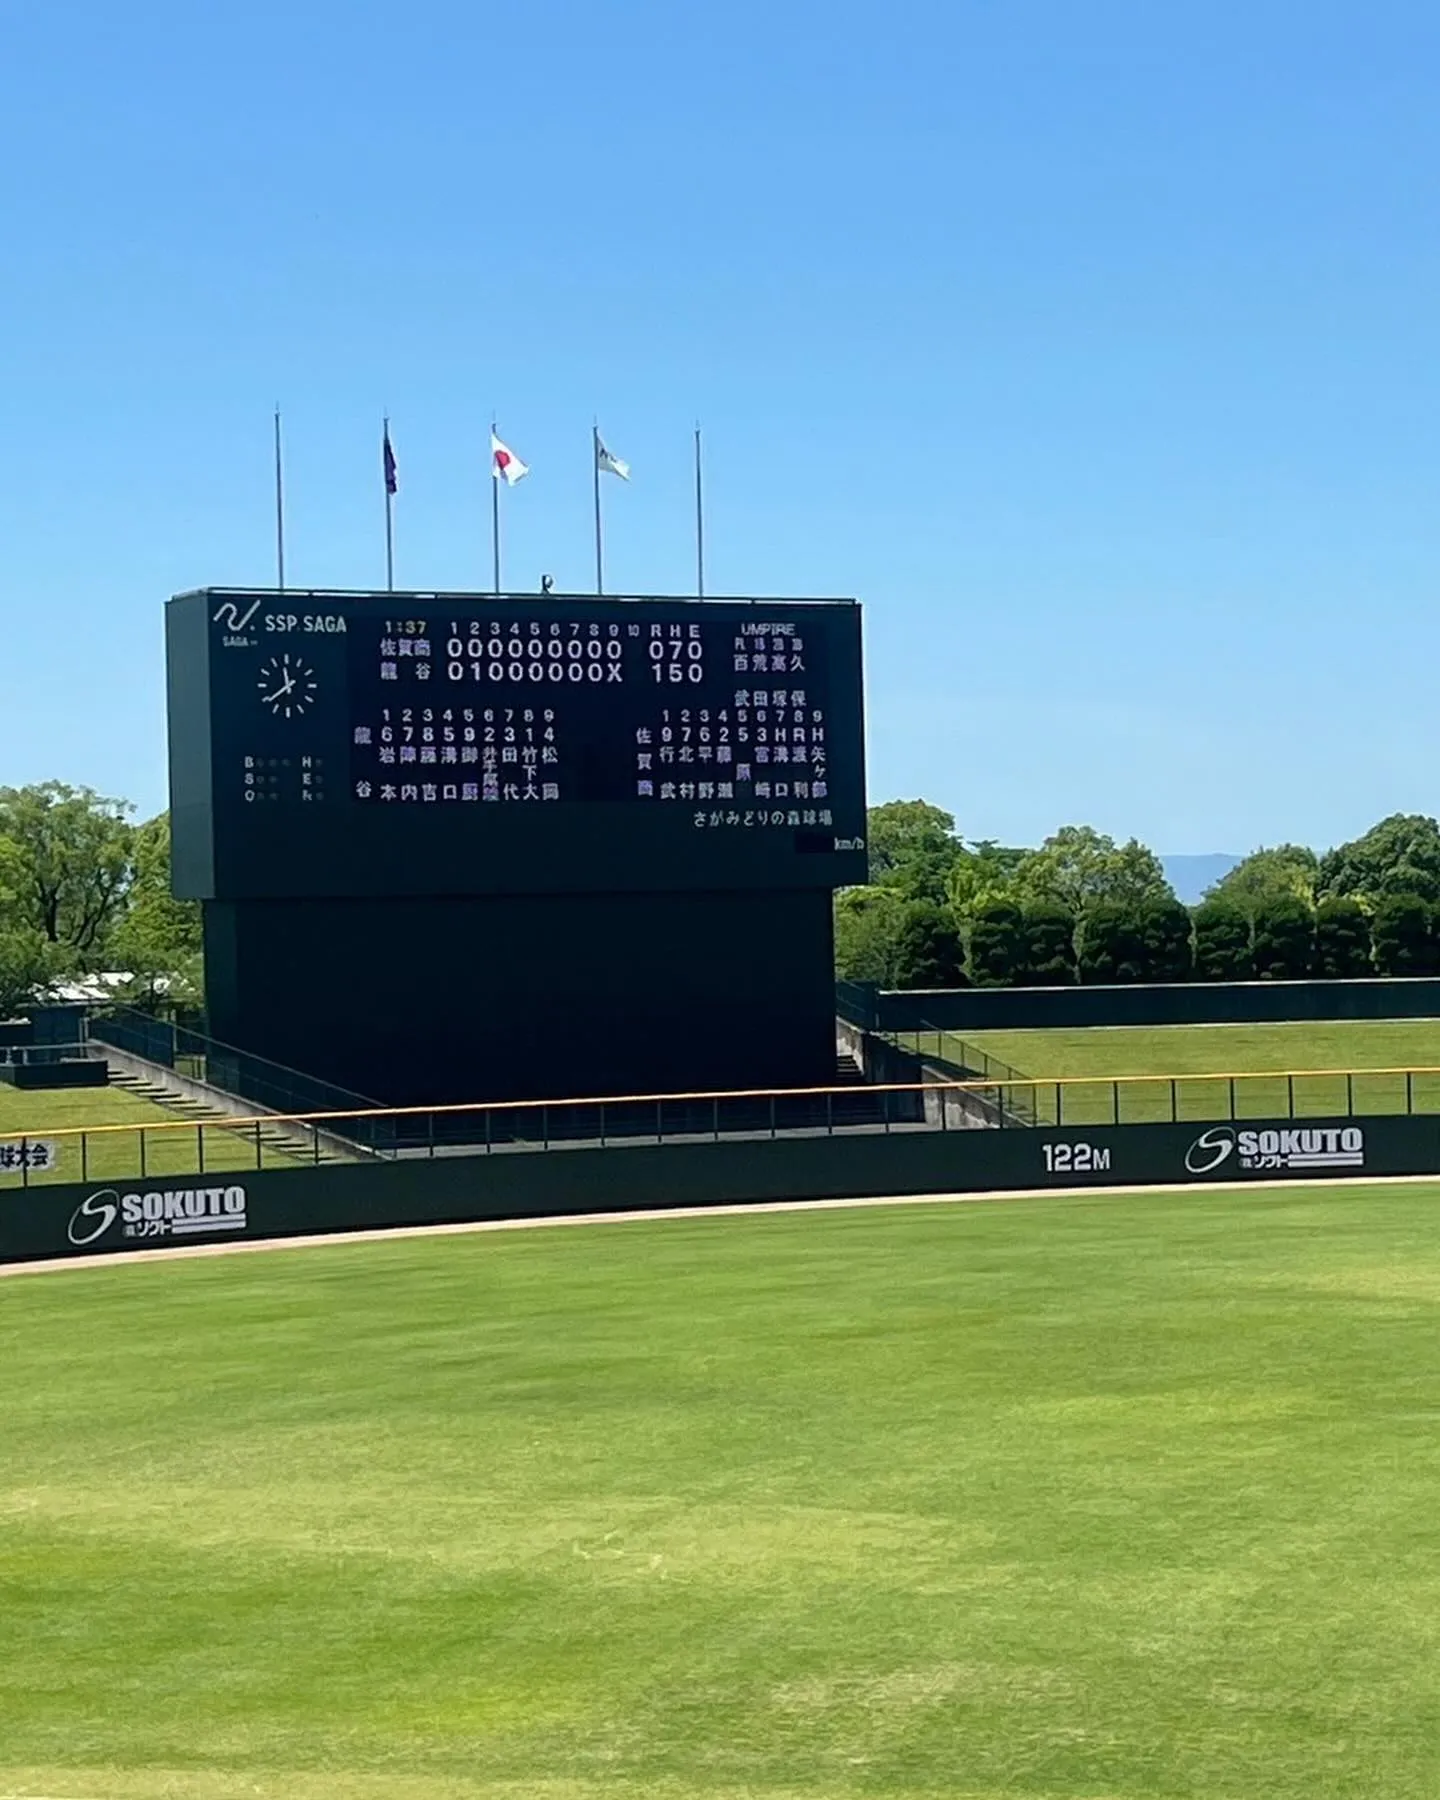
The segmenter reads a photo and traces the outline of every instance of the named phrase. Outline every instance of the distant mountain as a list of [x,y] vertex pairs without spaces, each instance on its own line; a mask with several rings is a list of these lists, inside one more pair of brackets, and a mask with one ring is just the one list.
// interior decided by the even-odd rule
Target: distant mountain
[[1220,853],[1164,855],[1160,858],[1167,878],[1182,902],[1192,904],[1200,900],[1205,891],[1244,859],[1238,856]]

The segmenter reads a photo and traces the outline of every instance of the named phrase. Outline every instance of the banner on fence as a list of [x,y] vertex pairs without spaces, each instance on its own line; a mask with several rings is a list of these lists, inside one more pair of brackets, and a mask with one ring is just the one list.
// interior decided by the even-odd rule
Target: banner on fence
[[0,1192],[0,1261],[479,1220],[829,1198],[1186,1184],[1440,1173],[1440,1116],[1411,1116],[1065,1128],[922,1130],[680,1144],[624,1145],[256,1171],[214,1178],[214,1185],[145,1182],[38,1185]]

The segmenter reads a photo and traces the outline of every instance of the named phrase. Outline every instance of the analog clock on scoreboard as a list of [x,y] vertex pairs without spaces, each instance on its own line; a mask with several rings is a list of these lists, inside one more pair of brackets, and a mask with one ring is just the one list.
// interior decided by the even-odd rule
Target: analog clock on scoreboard
[[287,719],[303,716],[315,699],[318,689],[315,673],[300,657],[283,652],[269,657],[262,663],[257,684],[261,702],[273,715]]

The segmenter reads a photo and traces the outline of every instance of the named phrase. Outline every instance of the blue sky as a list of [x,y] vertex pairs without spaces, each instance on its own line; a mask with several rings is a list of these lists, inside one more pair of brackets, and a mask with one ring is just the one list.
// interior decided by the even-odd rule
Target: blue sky
[[1440,750],[1440,269],[1440,12],[1415,0],[1088,0],[729,1],[721,6],[254,0],[242,7],[76,1],[8,10],[0,68],[7,147],[0,519],[0,782],[63,776],[156,808],[164,804],[161,603],[179,588],[273,581],[270,408],[286,412],[291,582],[361,588],[384,579],[378,418],[389,409],[400,466],[396,581],[423,588],[489,585],[485,429],[492,409],[534,476],[507,499],[507,583],[586,587],[591,577],[588,434],[593,415],[635,478],[607,489],[608,584],[628,592],[687,591],[693,572],[689,433],[706,426],[710,591],[857,594],[867,603],[871,798],[923,795],[951,807],[964,834],[1022,843],[1082,820],[1170,851],[1239,850],[1287,837],[1328,845],[1393,810],[1435,811]]

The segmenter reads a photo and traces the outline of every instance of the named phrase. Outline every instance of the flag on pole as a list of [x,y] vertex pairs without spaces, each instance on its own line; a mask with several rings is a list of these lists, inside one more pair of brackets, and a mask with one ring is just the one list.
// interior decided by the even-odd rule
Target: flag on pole
[[630,465],[625,461],[613,455],[596,435],[595,441],[596,463],[599,472],[608,472],[627,482],[630,477]]
[[383,433],[383,449],[382,453],[385,488],[387,495],[395,495],[398,490],[398,472],[396,460],[389,435],[387,423]]
[[513,486],[529,473],[529,467],[511,450],[504,444],[492,430],[491,439],[493,474],[496,481],[503,480],[509,486]]

